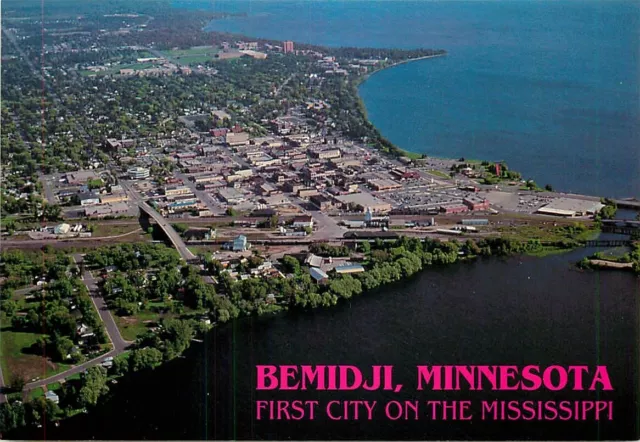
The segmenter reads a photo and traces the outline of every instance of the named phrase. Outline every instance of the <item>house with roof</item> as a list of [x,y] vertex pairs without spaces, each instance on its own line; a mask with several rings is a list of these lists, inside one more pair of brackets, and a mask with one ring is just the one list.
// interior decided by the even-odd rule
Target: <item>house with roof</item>
[[323,258],[314,254],[308,254],[304,262],[311,267],[316,267],[320,268],[322,266],[323,262]]
[[60,403],[59,402],[59,396],[53,391],[50,390],[45,393],[45,399],[46,399],[56,404]]
[[310,268],[310,274],[312,278],[316,281],[317,284],[324,284],[328,282],[329,281],[329,277],[326,272],[325,272],[319,268],[315,267]]
[[85,206],[96,205],[100,203],[100,199],[99,198],[95,193],[91,192],[87,192],[79,195],[80,204],[84,207]]

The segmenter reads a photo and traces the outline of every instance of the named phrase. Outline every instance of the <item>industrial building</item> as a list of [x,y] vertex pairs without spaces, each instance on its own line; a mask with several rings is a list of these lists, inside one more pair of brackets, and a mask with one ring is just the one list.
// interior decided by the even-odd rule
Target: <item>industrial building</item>
[[237,133],[231,132],[225,135],[225,141],[228,146],[234,146],[249,145],[249,134],[242,132]]
[[221,200],[226,203],[232,205],[239,204],[246,200],[244,194],[233,188],[228,187],[224,187],[219,189],[217,193]]
[[538,209],[537,213],[564,217],[589,216],[597,214],[605,205],[598,201],[574,199],[570,198],[559,198],[554,200],[550,203]]
[[487,199],[475,197],[469,197],[463,199],[463,204],[467,206],[469,210],[476,211],[485,211],[489,209],[489,202]]
[[374,190],[379,191],[391,190],[395,189],[399,189],[403,187],[402,185],[395,181],[386,179],[371,179],[368,183]]
[[368,206],[373,213],[388,213],[391,209],[391,204],[385,202],[368,193],[361,192],[357,193],[337,196],[336,199],[345,207],[351,206],[356,208],[356,210],[364,212]]

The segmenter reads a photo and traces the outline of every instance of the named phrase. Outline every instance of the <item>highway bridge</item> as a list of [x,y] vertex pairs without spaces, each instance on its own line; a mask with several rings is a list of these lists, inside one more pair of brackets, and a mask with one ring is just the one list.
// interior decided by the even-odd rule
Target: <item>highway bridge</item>
[[184,260],[188,262],[196,260],[197,258],[188,248],[180,236],[171,225],[171,224],[166,221],[164,217],[153,208],[147,202],[139,202],[139,207],[141,211],[151,217],[164,232]]
[[622,208],[636,210],[640,210],[640,201],[633,199],[617,199],[612,201],[616,204],[617,208]]

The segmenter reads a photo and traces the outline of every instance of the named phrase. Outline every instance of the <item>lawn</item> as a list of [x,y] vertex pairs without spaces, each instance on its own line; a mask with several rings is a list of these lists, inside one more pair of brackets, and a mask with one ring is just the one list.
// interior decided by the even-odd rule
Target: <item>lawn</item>
[[450,175],[438,170],[431,170],[426,173],[428,173],[437,177],[449,180],[450,179],[451,179]]
[[163,51],[162,53],[168,57],[173,57],[175,58],[180,57],[184,57],[198,55],[209,55],[213,56],[220,50],[214,46],[200,46],[198,47],[194,47],[187,49],[180,49]]
[[202,64],[206,62],[215,60],[214,55],[208,55],[204,54],[202,55],[195,55],[183,56],[174,58],[175,61],[180,63],[184,65],[195,64]]
[[6,327],[0,331],[0,362],[6,383],[10,382],[12,374],[19,373],[28,381],[37,377],[45,378],[69,369],[70,365],[52,362],[49,358],[44,357],[41,355],[29,352],[29,350],[38,340],[43,335],[34,333],[18,332]]
[[59,382],[55,382],[47,385],[47,390],[50,391],[54,391],[59,389],[62,388],[62,384]]
[[218,47],[210,46],[204,46],[200,47],[194,47],[187,49],[168,50],[161,52],[170,60],[182,64],[200,64],[209,61],[215,60],[215,56],[219,51]]
[[148,51],[144,50],[137,52],[137,58],[154,58],[155,56],[155,55]]
[[[163,318],[173,317],[176,315],[170,313],[162,314],[150,309],[139,312],[138,314],[131,316],[122,316],[114,315],[114,319],[118,327],[123,338],[128,341],[134,341],[139,336],[147,332],[149,326],[153,323],[159,322]],[[160,303],[153,303],[158,304],[163,305]]]
[[593,227],[583,230],[585,231],[572,233],[569,229],[570,226],[537,226],[531,225],[527,226],[519,225],[521,226],[503,227],[496,229],[504,236],[512,239],[525,241],[535,239],[545,242],[550,242],[566,240],[584,241],[592,239],[598,235],[599,231]]
[[29,398],[32,400],[36,399],[36,398],[44,396],[45,393],[43,388],[42,387],[38,387],[35,389],[31,390],[31,391],[29,394]]
[[158,310],[166,308],[166,303],[156,300],[148,302],[146,310],[141,311],[135,315],[129,316],[119,316],[114,314],[113,316],[123,338],[129,341],[134,341],[139,336],[147,332],[150,326],[153,326],[158,323],[163,319],[190,317],[196,315],[204,314],[206,310],[195,310],[187,307],[180,313],[164,312],[160,313]]
[[140,226],[132,225],[125,225],[103,224],[96,224],[92,233],[92,237],[103,237],[120,235],[140,230]]

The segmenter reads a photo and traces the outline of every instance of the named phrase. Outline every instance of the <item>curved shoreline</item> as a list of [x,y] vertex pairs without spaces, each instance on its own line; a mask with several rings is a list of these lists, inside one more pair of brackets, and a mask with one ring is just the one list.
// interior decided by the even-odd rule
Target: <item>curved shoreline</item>
[[400,147],[384,136],[378,127],[369,119],[367,109],[364,101],[360,93],[359,88],[374,75],[382,71],[390,69],[400,65],[417,61],[439,57],[443,57],[449,54],[445,51],[443,53],[430,55],[408,59],[396,62],[390,65],[379,68],[358,78],[354,84],[360,109],[367,123],[373,127],[381,137],[386,139],[399,151],[403,152],[406,157],[410,158],[418,156],[422,157],[427,154],[417,152],[412,152]]
[[444,53],[424,56],[420,57],[412,58],[393,63],[390,65],[379,68],[363,76],[358,83],[358,86],[362,84],[366,81],[372,76],[382,71],[390,69],[399,65],[431,58],[443,57],[449,54],[445,51]]

